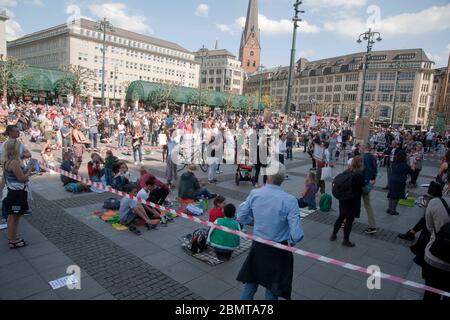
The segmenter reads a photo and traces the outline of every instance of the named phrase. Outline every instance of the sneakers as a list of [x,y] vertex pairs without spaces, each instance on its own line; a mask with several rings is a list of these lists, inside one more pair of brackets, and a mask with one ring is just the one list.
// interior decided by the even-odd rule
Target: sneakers
[[129,231],[138,236],[140,236],[143,234],[135,227],[131,226],[130,228],[129,226]]
[[372,235],[377,233],[377,229],[375,228],[367,228],[364,232],[367,234]]
[[399,213],[395,211],[391,211],[389,208],[386,212],[386,213],[394,216],[398,216],[399,214]]
[[4,230],[8,228],[7,224],[7,220],[5,219],[0,219],[0,230]]
[[134,165],[137,166],[138,166],[138,162],[134,162]]
[[140,165],[141,163],[142,167],[144,165],[144,161],[141,161]]
[[406,232],[408,233],[403,234],[399,234],[398,237],[399,238],[407,241],[411,241],[411,242],[415,240],[415,234],[410,231]]

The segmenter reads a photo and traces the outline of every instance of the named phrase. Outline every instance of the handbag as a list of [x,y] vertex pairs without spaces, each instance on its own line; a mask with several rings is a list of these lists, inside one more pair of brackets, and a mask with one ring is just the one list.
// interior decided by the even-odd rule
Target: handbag
[[328,166],[327,166],[322,169],[321,180],[322,181],[331,181],[333,178],[332,172],[332,168]]
[[[430,253],[441,260],[445,261],[446,263],[450,263],[450,221],[442,226],[438,233],[434,227],[435,236],[435,240],[430,248]],[[445,208],[447,213],[450,218],[450,209],[448,205],[445,200],[441,198],[441,201]]]

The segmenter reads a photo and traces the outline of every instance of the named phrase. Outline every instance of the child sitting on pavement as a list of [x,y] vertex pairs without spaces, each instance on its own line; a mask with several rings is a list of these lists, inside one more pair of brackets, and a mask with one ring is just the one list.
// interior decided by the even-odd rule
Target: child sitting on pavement
[[[240,243],[240,237],[236,235],[228,233],[224,231],[212,228],[209,232],[208,238],[208,242],[215,251],[215,252],[219,260],[230,260],[232,255],[233,251],[239,247]],[[233,204],[229,204],[224,207],[224,211],[225,217],[217,219],[215,222],[217,225],[226,227],[230,229],[240,231],[241,229],[240,224],[235,220],[236,208]]]
[[118,158],[114,156],[112,150],[107,150],[106,155],[104,166],[104,170],[106,183],[107,186],[111,186],[113,183],[113,169],[114,165],[118,162]]
[[[143,201],[142,205],[149,218],[154,219],[161,219],[160,213],[159,213],[157,209],[151,207],[144,203],[144,202],[149,201],[150,193],[157,188],[155,180],[157,180],[153,177],[151,178],[150,178],[146,181],[146,185],[137,193],[137,199]],[[154,229],[156,229],[156,226],[153,226]]]
[[[140,218],[145,222],[145,226],[149,231],[153,229],[155,225],[159,225],[160,221],[159,219],[154,219],[149,217],[141,204],[138,203],[136,199],[132,199],[124,197],[121,201],[119,212],[120,218],[120,223],[125,226],[128,227],[131,232],[137,235],[141,235],[141,232],[137,228],[137,222]],[[136,197],[137,193],[137,188],[134,186],[129,186],[126,191],[131,197]]]
[[226,203],[226,199],[222,196],[218,196],[218,197],[214,199],[214,208],[211,209],[209,215],[209,221],[213,223],[218,219],[220,218],[224,218],[225,216],[223,209],[225,207]]
[[317,187],[315,182],[316,178],[315,174],[311,172],[305,181],[305,188],[303,192],[302,196],[298,201],[298,202],[300,209],[302,209],[308,207],[309,210],[316,210],[317,208],[316,203],[316,199]]

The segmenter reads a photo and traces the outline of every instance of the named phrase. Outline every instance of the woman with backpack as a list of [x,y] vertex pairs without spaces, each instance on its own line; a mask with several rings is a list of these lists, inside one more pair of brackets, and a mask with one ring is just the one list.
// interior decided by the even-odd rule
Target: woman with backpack
[[[425,250],[424,262],[422,268],[422,276],[425,280],[425,284],[428,286],[450,292],[450,249],[448,240],[450,236],[450,198],[435,197],[428,204],[425,217],[426,221],[426,227],[431,234],[431,238]],[[425,291],[424,296],[424,300],[441,300],[441,295],[429,291]],[[444,297],[445,300],[450,300],[450,298]]]
[[335,223],[333,233],[329,240],[333,242],[337,240],[337,235],[345,220],[344,233],[344,239],[342,245],[346,247],[355,247],[355,244],[350,241],[350,235],[355,218],[360,218],[361,206],[362,190],[365,184],[363,174],[363,160],[361,156],[354,157],[349,169],[342,174],[336,177],[333,187],[333,193],[339,201],[339,216]]

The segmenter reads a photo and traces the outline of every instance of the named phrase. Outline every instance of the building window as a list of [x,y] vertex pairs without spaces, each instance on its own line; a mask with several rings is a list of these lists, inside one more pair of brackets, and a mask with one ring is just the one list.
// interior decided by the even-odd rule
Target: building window
[[254,51],[250,51],[250,56],[253,57],[254,55]]

